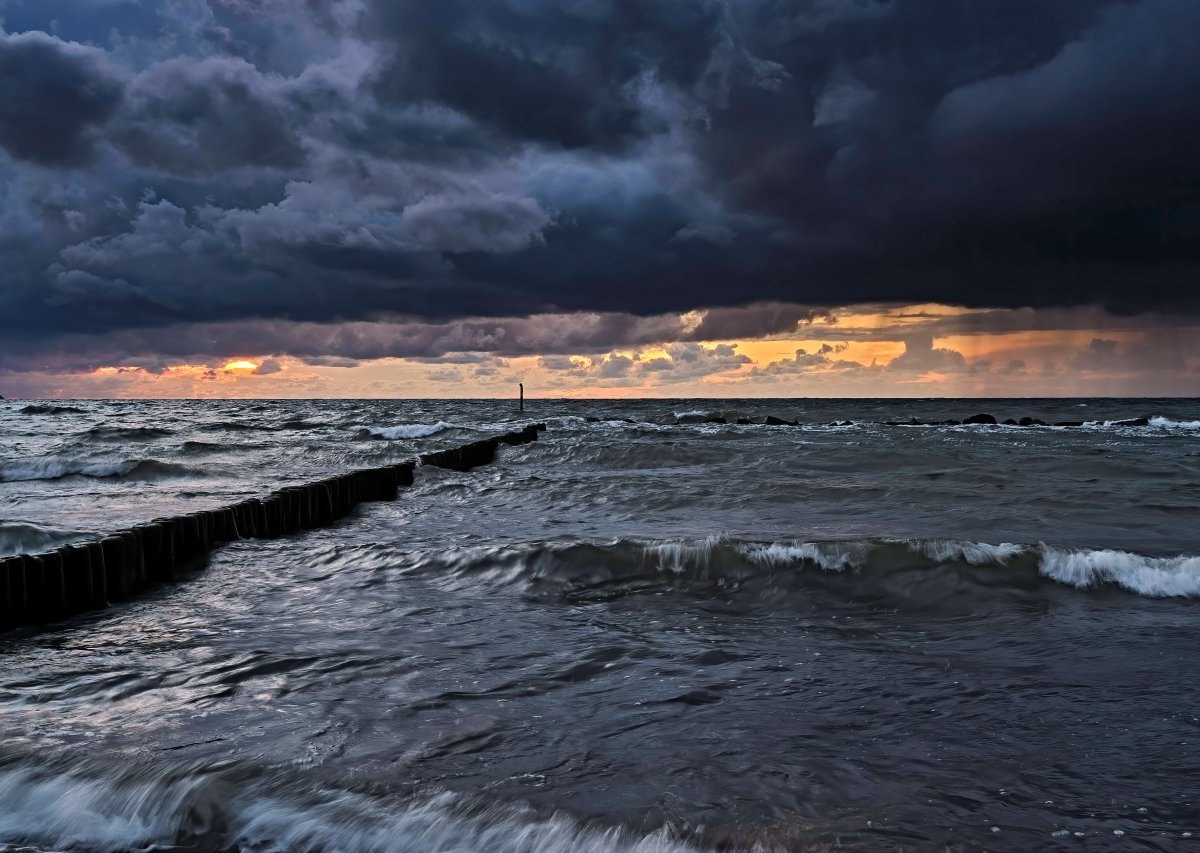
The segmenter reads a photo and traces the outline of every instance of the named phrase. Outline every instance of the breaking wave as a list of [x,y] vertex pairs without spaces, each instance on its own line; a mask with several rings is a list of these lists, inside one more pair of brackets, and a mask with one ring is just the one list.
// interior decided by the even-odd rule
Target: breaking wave
[[600,543],[578,542],[468,549],[425,556],[416,568],[469,576],[484,574],[503,580],[525,582],[539,591],[575,592],[667,583],[730,586],[775,572],[802,572],[807,569],[868,578],[896,573],[950,570],[993,587],[1008,582],[1022,587],[1039,577],[1075,589],[1114,587],[1149,598],[1200,598],[1200,556],[1186,555],[1156,557],[1118,550],[1057,548],[1046,544],[986,543],[956,540],[863,540],[815,542],[796,540],[753,542],[714,537],[690,540],[648,541],[623,539]]
[[74,476],[101,479],[119,479],[127,481],[154,481],[185,476],[201,476],[202,472],[177,464],[151,459],[129,459],[117,461],[93,462],[65,458],[52,457],[11,462],[0,464],[0,482],[49,481]]
[[1175,420],[1160,416],[1156,416],[1149,419],[1150,425],[1162,429],[1187,431],[1196,430],[1200,430],[1200,420],[1186,421]]
[[368,427],[359,432],[365,437],[372,437],[390,440],[397,440],[429,437],[448,430],[457,429],[472,429],[472,427],[460,427],[445,421],[439,421],[433,424],[422,424],[418,423],[404,424],[388,427]]
[[37,523],[22,521],[0,521],[0,555],[35,553],[51,549],[76,540],[86,535],[80,531],[60,529]]
[[99,850],[170,849],[399,853],[440,850],[485,850],[500,853],[609,853],[681,853],[694,849],[661,831],[640,838],[619,830],[586,828],[564,815],[540,816],[517,806],[482,805],[448,792],[412,799],[323,788],[284,778],[235,778],[247,773],[215,773],[186,768],[154,769],[142,766],[101,769],[93,762],[56,768],[10,765],[0,770],[0,844],[36,845],[42,849]]

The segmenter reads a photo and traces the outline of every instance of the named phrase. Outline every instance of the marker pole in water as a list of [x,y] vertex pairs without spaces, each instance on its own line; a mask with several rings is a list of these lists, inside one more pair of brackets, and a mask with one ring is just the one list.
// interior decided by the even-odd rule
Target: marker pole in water
[[519,409],[522,413],[524,410],[524,400],[523,383],[519,383]]

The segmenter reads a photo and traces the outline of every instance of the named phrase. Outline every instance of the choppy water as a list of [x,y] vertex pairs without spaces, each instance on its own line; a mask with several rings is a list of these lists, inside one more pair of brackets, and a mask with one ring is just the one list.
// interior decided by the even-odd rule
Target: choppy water
[[[222,548],[194,580],[46,630],[0,636],[0,842],[58,849],[509,851],[779,849],[1192,849],[1200,830],[1200,404],[1190,401],[741,401],[533,402],[527,415],[550,426],[536,444],[503,450],[497,464],[465,474],[425,469],[396,503],[369,504],[331,529]],[[0,554],[44,548],[169,513],[219,504],[351,467],[395,461],[521,423],[511,404],[488,402],[90,402],[43,404],[0,402]],[[884,426],[885,421],[958,419],[976,412],[1090,422],[1083,427]],[[692,422],[770,414],[802,422],[797,428]],[[1148,426],[1111,425],[1145,415]]]

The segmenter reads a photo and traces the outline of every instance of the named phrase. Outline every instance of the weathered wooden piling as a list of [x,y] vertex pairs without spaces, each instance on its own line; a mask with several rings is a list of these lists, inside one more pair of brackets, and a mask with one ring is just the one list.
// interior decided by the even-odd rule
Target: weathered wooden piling
[[118,535],[105,537],[99,541],[103,552],[105,571],[105,581],[107,592],[107,598],[109,602],[122,601],[126,599],[130,591],[130,585],[127,578],[126,565],[124,550],[125,546],[124,540]]
[[[251,498],[232,505],[159,519],[41,554],[0,557],[0,630],[43,623],[130,599],[148,586],[177,580],[205,564],[213,547],[236,540],[273,538],[330,525],[349,514],[362,502],[395,500],[400,489],[414,484],[413,461],[373,468],[361,469],[307,484],[286,486],[262,498]],[[545,424],[531,424],[517,431],[420,456],[419,464],[465,472],[494,461],[499,445],[515,446],[535,441]]]
[[24,618],[24,560],[19,556],[0,558],[0,618],[4,619],[6,625],[20,625]]
[[40,555],[43,575],[43,586],[42,605],[40,611],[40,617],[47,620],[59,618],[67,612],[62,555],[57,550]]
[[76,613],[95,607],[89,551],[85,546],[67,546],[59,550],[63,565],[64,609],[65,613]]
[[99,541],[93,541],[81,545],[88,553],[91,576],[91,606],[95,608],[101,608],[108,605],[107,576],[103,549]]

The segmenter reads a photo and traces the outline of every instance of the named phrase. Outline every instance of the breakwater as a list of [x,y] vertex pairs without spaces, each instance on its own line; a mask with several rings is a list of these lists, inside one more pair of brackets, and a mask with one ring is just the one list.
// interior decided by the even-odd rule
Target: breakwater
[[417,464],[465,472],[493,461],[500,444],[515,446],[535,441],[544,424],[532,424],[525,428],[450,449],[426,453],[409,462],[362,469],[300,485],[284,487],[264,497],[245,500],[231,505],[156,520],[90,540],[41,553],[0,558],[0,631],[25,626],[41,624],[126,601],[152,585],[177,581],[205,565],[210,551],[224,543],[243,539],[272,538],[331,525],[365,502],[395,500],[401,488],[412,484]]

